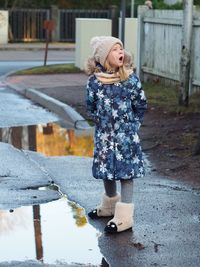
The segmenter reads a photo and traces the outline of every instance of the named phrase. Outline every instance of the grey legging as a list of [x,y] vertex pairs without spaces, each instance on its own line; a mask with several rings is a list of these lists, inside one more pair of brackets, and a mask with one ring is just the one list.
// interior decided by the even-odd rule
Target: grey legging
[[[121,202],[128,203],[132,203],[133,201],[133,180],[120,180],[121,186]],[[104,186],[106,195],[110,197],[114,197],[117,193],[117,186],[116,181],[110,180],[104,180]]]

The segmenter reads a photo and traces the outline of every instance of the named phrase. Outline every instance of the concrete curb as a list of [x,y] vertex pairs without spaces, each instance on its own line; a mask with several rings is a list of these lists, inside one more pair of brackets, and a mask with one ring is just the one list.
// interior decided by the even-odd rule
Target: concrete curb
[[[75,128],[82,129],[87,129],[91,128],[91,127],[80,114],[71,107],[70,106],[59,101],[49,96],[34,89],[25,89],[25,93],[24,95],[28,98],[48,109],[53,112],[59,115],[62,119],[66,120],[69,124]],[[78,128],[77,126],[77,122],[80,122]]]
[[92,128],[86,120],[75,110],[70,106],[45,94],[38,91],[38,90],[31,88],[28,89],[24,87],[23,89],[20,89],[19,86],[11,84],[10,83],[6,81],[6,79],[12,72],[11,72],[6,75],[0,76],[0,80],[19,93],[24,96],[30,99],[34,102],[53,112],[61,117],[66,125],[69,127],[75,128],[81,130],[85,130],[90,129]]
[[[11,71],[7,73],[0,76],[0,81],[6,84],[15,90],[22,94],[24,93],[21,93],[21,89],[20,91],[19,88],[17,86],[13,85],[6,81],[6,78],[10,76],[15,73],[16,73],[16,70],[12,71]],[[18,69],[18,70],[22,70],[20,69]],[[23,70],[23,67],[22,69]]]

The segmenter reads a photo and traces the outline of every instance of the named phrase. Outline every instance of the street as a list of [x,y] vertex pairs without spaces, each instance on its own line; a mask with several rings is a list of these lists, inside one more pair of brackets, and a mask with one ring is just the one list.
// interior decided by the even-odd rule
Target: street
[[[43,66],[44,64],[44,57],[45,51],[43,46],[38,48],[37,47],[32,49],[33,50],[17,50],[19,51],[13,50],[0,50],[0,76],[5,74],[9,72],[15,71],[20,69],[24,69],[39,66]],[[74,51],[72,50],[67,51],[65,50],[50,50],[49,52],[48,50],[47,61],[47,65],[56,64],[74,63]]]

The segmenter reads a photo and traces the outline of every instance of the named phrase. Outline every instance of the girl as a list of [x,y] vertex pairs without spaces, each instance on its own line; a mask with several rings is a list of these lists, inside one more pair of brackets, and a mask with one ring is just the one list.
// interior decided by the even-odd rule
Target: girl
[[[138,78],[133,72],[131,65],[131,57],[124,51],[122,42],[117,38],[109,36],[100,36],[98,37],[93,37],[90,44],[93,50],[92,57],[89,58],[87,64],[87,73],[91,75],[88,80],[87,87],[87,97],[86,102],[88,111],[95,121],[95,143],[93,165],[92,169],[94,178],[102,179],[104,183],[105,193],[103,194],[101,204],[89,213],[88,216],[93,219],[109,216],[115,216],[108,223],[105,228],[105,232],[110,233],[121,232],[128,229],[132,229],[134,208],[133,201],[133,179],[144,176],[144,169],[142,156],[142,152],[138,135],[138,131],[143,120],[144,113],[147,107],[145,95]],[[116,184],[117,179],[121,184],[121,194],[117,193]]]

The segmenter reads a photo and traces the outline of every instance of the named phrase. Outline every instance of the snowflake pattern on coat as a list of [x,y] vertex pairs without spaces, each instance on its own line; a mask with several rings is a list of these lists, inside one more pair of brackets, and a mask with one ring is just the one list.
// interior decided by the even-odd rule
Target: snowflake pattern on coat
[[147,104],[145,95],[139,79],[133,72],[126,81],[124,81],[112,84],[103,84],[93,75],[88,78],[86,102],[88,112],[93,118],[95,122],[94,149],[93,167],[92,168],[93,176],[98,179],[118,180],[125,179],[131,179],[143,177],[145,173],[143,161],[142,152],[138,131],[143,120],[145,110],[147,109]]

